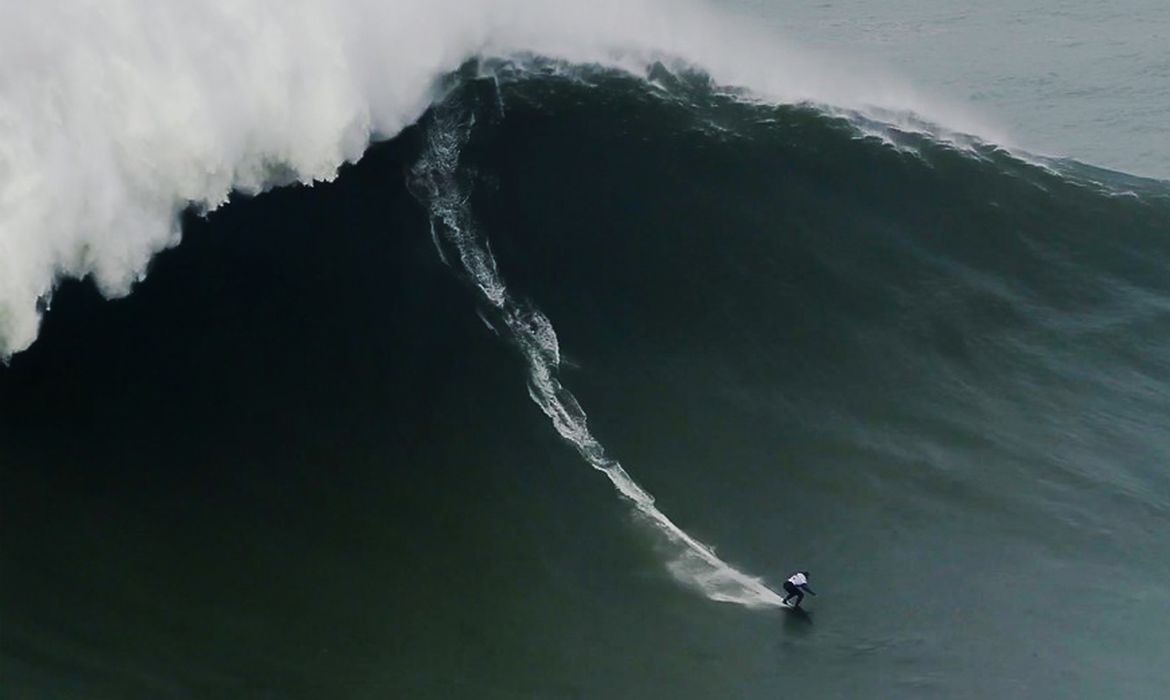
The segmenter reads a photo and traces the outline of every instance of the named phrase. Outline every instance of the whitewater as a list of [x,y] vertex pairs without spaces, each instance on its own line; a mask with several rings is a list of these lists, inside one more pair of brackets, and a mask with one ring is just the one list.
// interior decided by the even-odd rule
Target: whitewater
[[127,294],[146,274],[153,255],[180,242],[179,215],[185,210],[210,211],[227,202],[233,192],[255,194],[275,185],[332,181],[341,165],[358,160],[372,141],[391,137],[415,121],[442,93],[442,77],[470,58],[540,56],[576,64],[601,65],[645,76],[654,63],[702,70],[719,84],[744,87],[760,98],[780,102],[809,102],[878,114],[881,120],[919,124],[923,117],[957,132],[997,136],[981,119],[920,94],[899,80],[791,47],[701,4],[606,0],[589,4],[516,0],[468,2],[406,0],[390,3],[356,0],[333,3],[258,0],[206,2],[127,0],[97,3],[75,0],[50,3],[2,3],[0,16],[0,358],[31,346],[54,288],[63,278],[89,279],[109,298]]

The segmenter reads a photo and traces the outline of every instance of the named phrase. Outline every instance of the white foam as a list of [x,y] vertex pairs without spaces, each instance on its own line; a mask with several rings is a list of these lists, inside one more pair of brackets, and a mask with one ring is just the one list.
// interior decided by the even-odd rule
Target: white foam
[[[355,0],[208,0],[58,0],[0,3],[0,359],[25,348],[36,338],[39,305],[61,277],[90,277],[107,296],[125,295],[144,274],[151,256],[180,240],[176,216],[185,208],[214,209],[235,190],[254,192],[288,179],[309,182],[333,179],[340,164],[358,159],[372,139],[391,136],[416,119],[434,98],[437,78],[470,57],[530,52],[574,62],[602,64],[642,72],[655,60],[671,57],[703,67],[721,84],[746,86],[767,100],[824,102],[851,109],[876,105],[930,116],[962,131],[983,133],[961,113],[941,110],[898,82],[785,45],[689,0]],[[486,294],[499,301],[489,257],[481,258]]]
[[[556,334],[550,321],[539,310],[516,301],[507,290],[484,235],[477,229],[466,196],[456,176],[459,150],[468,135],[469,121],[443,107],[438,109],[427,134],[427,148],[412,173],[423,190],[437,230],[444,241],[458,252],[462,272],[480,291],[485,302],[498,313],[509,338],[519,349],[527,361],[529,393],[563,439],[570,443],[590,466],[602,472],[660,537],[669,550],[668,570],[680,581],[704,593],[709,599],[752,607],[778,606],[782,598],[756,578],[741,572],[718,557],[711,548],[686,533],[657,508],[653,497],[633,480],[619,462],[609,457],[601,443],[589,431],[586,414],[572,393],[558,380],[560,356]],[[439,253],[447,261],[442,242],[435,240]]]

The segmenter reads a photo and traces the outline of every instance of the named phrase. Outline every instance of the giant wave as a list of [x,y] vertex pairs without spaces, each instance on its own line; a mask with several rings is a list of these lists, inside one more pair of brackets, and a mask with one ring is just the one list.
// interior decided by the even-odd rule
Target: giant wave
[[[477,287],[493,325],[507,335],[527,359],[531,397],[588,464],[599,470],[671,546],[671,571],[712,598],[752,606],[777,604],[779,597],[759,580],[735,569],[669,519],[586,427],[585,412],[558,377],[559,351],[551,322],[538,310],[518,302],[505,285],[456,173],[477,112],[476,85],[491,83],[497,109],[505,110],[501,82],[510,85],[511,99],[537,100],[560,91],[561,81],[678,106],[662,124],[685,113],[697,139],[728,138],[748,143],[796,117],[814,126],[803,137],[814,151],[826,125],[849,133],[844,144],[875,137],[879,150],[852,157],[914,159],[963,178],[964,168],[949,168],[950,159],[991,162],[994,173],[972,191],[996,191],[999,177],[1021,177],[1043,190],[1044,172],[967,133],[979,128],[959,114],[925,105],[910,92],[819,64],[727,25],[697,7],[669,13],[650,3],[606,9],[516,4],[398,6],[358,3],[329,11],[313,3],[270,9],[262,4],[203,7],[125,3],[104,8],[68,6],[12,18],[45,30],[6,44],[10,79],[0,94],[7,123],[1,202],[0,355],[16,353],[34,341],[41,313],[60,278],[90,277],[107,296],[126,294],[144,276],[152,255],[180,239],[179,215],[186,209],[213,210],[236,192],[255,193],[277,184],[333,179],[341,164],[357,160],[372,140],[394,136],[437,103],[426,123],[427,142],[413,170],[421,200],[430,209],[438,251]],[[768,111],[779,102],[805,105],[776,116]],[[904,167],[887,161],[891,175]]]
[[[184,220],[190,235],[124,303],[102,303],[88,283],[63,283],[38,343],[0,369],[5,483],[5,660],[17,690],[62,695],[105,684],[110,697],[181,692],[211,695],[391,693],[441,697],[490,694],[611,696],[652,686],[671,696],[774,695],[803,687],[888,696],[1016,693],[1024,682],[1058,695],[1163,689],[1166,640],[1157,613],[1169,575],[1162,538],[1170,489],[1166,474],[1170,202],[1165,184],[1059,161],[1027,162],[990,140],[949,138],[931,123],[869,109],[778,103],[667,61],[636,70],[522,56],[510,62],[473,61],[431,89],[437,105],[325,186],[289,187]],[[798,565],[826,584],[812,624],[678,594],[671,575],[714,599],[765,607],[775,601],[770,585]],[[874,582],[901,583],[874,604]],[[1070,619],[1068,600],[1094,601]],[[657,552],[635,540],[649,530]]]

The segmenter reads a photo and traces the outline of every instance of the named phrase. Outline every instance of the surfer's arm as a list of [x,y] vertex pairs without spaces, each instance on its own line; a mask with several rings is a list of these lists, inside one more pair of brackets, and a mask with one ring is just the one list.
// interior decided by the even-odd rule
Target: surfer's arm
[[803,584],[799,587],[801,588],[808,593],[814,596],[818,595],[806,584]]

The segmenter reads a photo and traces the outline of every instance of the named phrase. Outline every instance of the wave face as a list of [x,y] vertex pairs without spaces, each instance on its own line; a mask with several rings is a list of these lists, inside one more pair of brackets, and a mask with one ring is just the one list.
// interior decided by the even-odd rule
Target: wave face
[[[1028,163],[980,139],[949,139],[924,123],[890,124],[872,110],[774,104],[708,75],[651,62],[646,72],[531,58],[473,64],[436,90],[441,104],[324,186],[283,188],[183,221],[188,242],[159,256],[151,276],[124,303],[102,303],[86,285],[62,284],[39,342],[0,370],[0,511],[3,515],[0,675],[26,695],[108,697],[574,697],[854,696],[892,697],[1156,697],[1166,687],[1169,478],[1164,459],[1170,444],[1170,195],[1165,184],[1062,162]],[[774,587],[794,568],[809,568],[818,594],[805,618],[770,609]],[[679,579],[711,597],[756,607],[716,606],[676,585]]]
[[[711,599],[754,607],[783,605],[782,597],[755,578],[742,573],[719,558],[712,549],[683,531],[655,506],[653,497],[634,481],[620,463],[608,456],[602,444],[589,431],[586,414],[573,394],[559,380],[561,360],[558,339],[550,322],[538,309],[516,300],[508,291],[489,246],[470,210],[468,193],[460,182],[459,158],[475,121],[475,112],[460,110],[461,95],[456,95],[435,109],[427,129],[426,146],[414,170],[414,181],[432,217],[432,231],[438,251],[445,263],[454,258],[463,277],[476,288],[496,323],[485,318],[486,324],[516,345],[527,362],[530,396],[552,422],[558,434],[574,447],[587,464],[604,474],[617,490],[674,550],[669,567],[682,581],[698,588]],[[444,246],[455,249],[451,254],[444,254]]]

